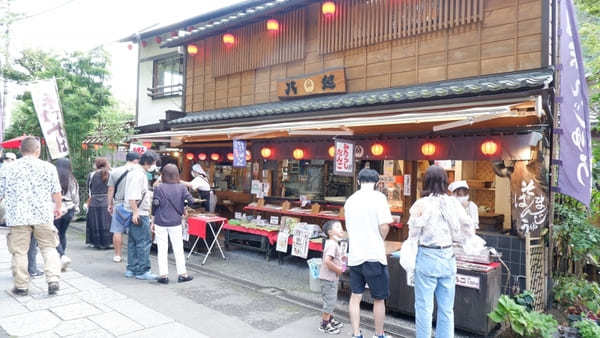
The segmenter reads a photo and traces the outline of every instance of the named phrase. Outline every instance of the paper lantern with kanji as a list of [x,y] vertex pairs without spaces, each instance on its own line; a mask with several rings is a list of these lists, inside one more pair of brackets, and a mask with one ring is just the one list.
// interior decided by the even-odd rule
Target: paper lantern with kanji
[[277,32],[279,29],[279,23],[277,20],[273,19],[269,19],[266,24],[267,26],[267,30],[270,32]]
[[215,161],[219,161],[221,157],[220,154],[216,153],[212,153],[210,156],[211,160]]
[[190,160],[190,161],[194,159],[194,154],[192,153],[187,153],[186,155],[186,159]]
[[234,45],[235,41],[235,37],[232,34],[228,33],[223,35],[223,43],[227,46],[229,47]]
[[295,148],[297,149],[294,149],[293,154],[292,154],[294,159],[298,160],[303,159],[305,154],[304,155],[304,150],[299,148]]
[[234,159],[234,155],[233,153],[229,153],[227,154],[227,158],[229,161],[233,161]]
[[272,149],[267,147],[263,147],[260,152],[262,157],[266,159],[270,158],[271,157],[273,153]]
[[330,146],[328,150],[328,152],[329,156],[333,158],[335,155],[335,146]]
[[426,156],[430,156],[434,155],[437,150],[437,148],[435,144],[431,142],[426,142],[421,146],[421,150],[422,154]]
[[205,161],[207,158],[207,154],[205,153],[199,153],[198,156],[198,160],[203,161]]
[[322,12],[325,16],[330,17],[334,15],[336,10],[336,6],[334,2],[332,1],[327,1],[322,4]]
[[481,144],[481,151],[484,155],[488,156],[492,156],[497,154],[498,153],[500,148],[498,143],[489,139]]
[[375,156],[380,156],[382,155],[384,151],[384,147],[382,144],[376,143],[371,146],[371,153]]

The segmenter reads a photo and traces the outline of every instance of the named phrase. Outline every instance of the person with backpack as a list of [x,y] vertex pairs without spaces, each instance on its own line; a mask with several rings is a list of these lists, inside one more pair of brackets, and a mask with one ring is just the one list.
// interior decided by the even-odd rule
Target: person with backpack
[[115,219],[116,215],[114,212],[115,208],[124,204],[124,199],[126,187],[126,178],[129,173],[139,162],[140,158],[140,154],[132,151],[127,153],[126,158],[126,164],[122,166],[115,168],[111,171],[108,187],[108,211],[112,216],[110,228],[110,232],[113,234],[112,241],[113,239],[114,253],[113,260],[116,264],[122,262],[122,247],[123,243],[122,234],[127,231],[125,227]]
[[152,207],[154,216],[152,222],[157,241],[159,274],[158,283],[168,284],[168,240],[170,239],[175,257],[178,276],[178,282],[185,282],[190,281],[194,278],[188,275],[185,265],[185,258],[183,249],[182,228],[182,217],[185,213],[185,203],[192,204],[193,198],[184,184],[180,183],[179,170],[174,164],[167,164],[162,170],[161,183],[154,188],[153,201]]

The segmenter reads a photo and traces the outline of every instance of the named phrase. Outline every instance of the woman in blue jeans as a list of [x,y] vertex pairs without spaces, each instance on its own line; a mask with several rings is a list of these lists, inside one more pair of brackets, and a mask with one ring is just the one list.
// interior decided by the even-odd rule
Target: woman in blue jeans
[[454,314],[453,310],[455,293],[456,263],[452,247],[453,242],[461,242],[465,235],[474,231],[474,224],[456,198],[447,195],[448,178],[444,169],[435,165],[428,168],[424,178],[423,193],[424,197],[416,201],[410,210],[409,229],[409,238],[418,242],[418,249],[415,268],[415,309],[417,338],[431,338],[432,316],[435,298],[437,305],[436,338],[448,338],[454,336]]

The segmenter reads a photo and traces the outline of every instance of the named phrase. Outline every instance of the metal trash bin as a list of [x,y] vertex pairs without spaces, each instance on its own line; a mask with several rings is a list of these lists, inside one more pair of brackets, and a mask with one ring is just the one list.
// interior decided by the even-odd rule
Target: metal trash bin
[[319,276],[320,270],[322,263],[322,259],[320,258],[313,258],[306,261],[309,267],[309,286],[311,291],[314,292],[320,292],[320,285]]

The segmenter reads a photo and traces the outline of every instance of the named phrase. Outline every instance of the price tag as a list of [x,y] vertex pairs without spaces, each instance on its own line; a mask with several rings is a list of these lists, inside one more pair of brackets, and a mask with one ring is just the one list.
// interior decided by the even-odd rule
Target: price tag
[[271,216],[270,219],[270,224],[273,225],[279,225],[279,217],[277,216]]
[[242,219],[242,213],[240,212],[235,212],[234,215],[235,219]]

